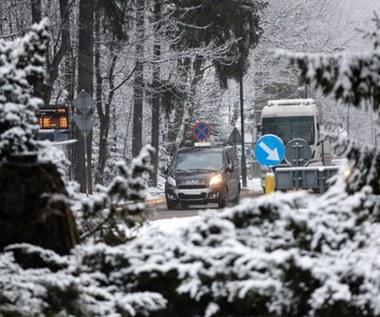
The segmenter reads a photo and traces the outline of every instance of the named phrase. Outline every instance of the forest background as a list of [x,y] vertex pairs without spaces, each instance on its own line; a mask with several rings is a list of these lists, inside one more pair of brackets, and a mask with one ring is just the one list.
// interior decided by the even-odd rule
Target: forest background
[[[227,29],[221,29],[222,23],[206,37],[200,37],[201,33],[178,33],[186,36],[187,43],[203,40],[213,45],[217,35],[230,35],[226,51],[218,51],[224,44],[208,47],[202,44],[184,57],[172,48],[188,49],[191,45],[168,45],[167,52],[175,52],[174,64],[153,63],[164,73],[172,66],[182,65],[172,73],[178,76],[172,89],[182,88],[179,75],[189,75],[190,99],[184,94],[169,112],[172,117],[183,107],[185,116],[175,120],[191,123],[189,118],[200,119],[197,109],[204,114],[207,108],[203,99],[198,108],[191,107],[195,97],[203,98],[214,86],[230,90],[219,90],[220,102],[214,110],[222,118],[222,102],[244,72],[245,91],[249,90],[249,61],[254,72],[262,73],[261,81],[254,81],[252,103],[253,110],[260,106],[259,96],[294,97],[293,85],[298,90],[292,66],[275,59],[259,44],[272,43],[267,48],[291,46],[291,51],[304,50],[303,45],[315,43],[318,54],[294,53],[283,50],[276,54],[299,66],[301,80],[322,89],[324,94],[331,94],[338,100],[359,108],[351,120],[339,113],[339,106],[310,89],[309,94],[324,102],[332,127],[341,133],[337,140],[350,164],[349,173],[339,173],[328,191],[322,195],[312,195],[306,192],[275,193],[241,201],[238,205],[224,210],[207,210],[185,228],[168,236],[156,230],[136,233],[123,230],[131,224],[131,217],[146,210],[141,200],[122,209],[116,207],[119,201],[143,199],[146,183],[140,173],[150,170],[151,146],[146,146],[139,157],[132,159],[129,169],[125,163],[134,153],[135,104],[143,104],[143,114],[149,113],[150,81],[158,71],[149,73],[148,62],[132,64],[131,71],[113,92],[113,98],[128,88],[127,83],[131,78],[129,114],[132,108],[129,151],[118,165],[120,175],[108,186],[98,186],[98,193],[85,200],[70,188],[65,189],[61,178],[55,173],[63,192],[68,192],[71,197],[43,195],[40,201],[24,194],[26,180],[34,185],[26,187],[34,191],[42,181],[36,177],[36,165],[27,166],[33,172],[18,182],[16,165],[2,164],[12,182],[5,182],[0,191],[5,198],[16,197],[3,202],[2,238],[14,238],[14,233],[42,239],[36,244],[4,244],[4,252],[0,252],[0,316],[206,316],[260,316],[291,317],[380,316],[380,243],[380,154],[373,139],[361,140],[358,131],[367,133],[364,118],[371,124],[369,109],[374,110],[378,138],[378,118],[380,103],[379,75],[380,17],[372,14],[375,30],[361,20],[353,5],[345,15],[339,12],[336,29],[330,24],[325,34],[315,26],[308,28],[308,23],[322,16],[330,23],[336,11],[319,11],[326,6],[310,7],[322,3],[311,1],[295,2],[293,8],[285,0],[282,7],[269,6],[257,8],[263,14],[259,24],[249,23],[251,34],[233,28],[250,15],[241,17],[238,24],[227,23]],[[48,27],[45,20],[22,38],[11,41],[0,41],[3,115],[1,154],[8,159],[29,157],[15,154],[28,154],[43,143],[32,140],[37,127],[33,111],[42,101],[30,95],[30,87],[37,85],[35,93],[46,100],[56,95],[49,85],[53,62],[66,56],[58,54],[60,46],[47,46]],[[108,47],[104,47],[96,60],[96,46],[84,45],[92,33],[85,32],[85,23],[78,29],[76,76],[72,76],[74,90],[93,89],[92,80],[83,81],[84,71],[97,69],[95,65],[108,55]],[[70,235],[61,230],[41,230],[41,224],[51,217],[65,219],[72,229],[73,219],[69,216],[69,204],[74,210],[80,241],[74,248],[56,251],[41,248],[55,241],[42,233],[66,239]],[[98,108],[105,99],[97,99],[98,119],[92,142],[95,161],[102,123]],[[150,142],[149,123],[166,114],[162,107],[162,115],[141,121],[141,142]],[[163,136],[166,120],[160,120],[158,137],[161,142],[161,156],[172,145]],[[357,18],[367,31],[350,33],[348,42],[340,42],[345,30],[358,28],[351,18]],[[242,4],[264,4],[250,1],[202,2],[230,5],[229,9],[248,9]],[[114,102],[108,107],[111,125],[123,117]],[[46,66],[47,79],[40,83],[47,47],[56,59],[50,59]],[[35,21],[42,15],[38,1],[32,1],[31,15]],[[224,7],[215,17],[215,22],[234,15]],[[296,22],[288,28],[283,23],[279,32],[274,22],[282,18]],[[187,20],[173,19],[185,27],[196,26],[189,21],[200,16],[196,13]],[[337,35],[337,41],[332,48],[326,49],[327,34]],[[24,206],[22,196],[27,197],[24,210],[26,215],[12,211],[14,206]],[[38,150],[46,163],[46,152],[57,154],[45,145]],[[37,201],[43,214],[31,212],[31,201]],[[89,2],[79,1],[79,21]],[[359,54],[346,50],[347,43],[356,43]],[[83,45],[93,53],[95,58],[83,58]],[[54,221],[47,229],[65,229],[61,222]],[[337,1],[335,9],[347,9],[349,2]],[[266,37],[265,28],[274,27],[276,36]],[[145,56],[145,46],[136,46],[136,40],[132,51],[143,48],[144,55],[135,53],[135,58]],[[298,33],[296,38],[288,42],[283,34]],[[94,91],[109,92],[109,86],[96,86]],[[225,103],[232,106],[225,116],[231,119],[235,103]],[[70,230],[72,244],[76,242],[75,230]],[[305,29],[316,33],[300,38]],[[103,81],[112,83],[117,76],[106,77]],[[308,15],[302,20],[306,5],[310,5]],[[165,90],[158,95],[164,106]],[[28,7],[17,7],[17,13],[27,11]],[[246,35],[245,41],[236,38],[235,34]],[[186,5],[186,14],[197,10]],[[57,24],[50,18],[53,34]],[[366,50],[367,40],[372,42],[372,48]],[[358,140],[351,141],[343,134],[348,134]],[[353,133],[351,122],[359,124]],[[226,121],[226,131],[234,125]],[[109,220],[109,226],[104,229],[104,219]],[[123,55],[122,60],[127,63],[129,55]],[[43,172],[44,176],[51,178],[52,173]],[[54,14],[57,8],[47,6]],[[222,129],[216,137],[222,140]],[[62,96],[70,93],[62,88]],[[217,99],[207,99],[214,105]],[[136,70],[143,65],[142,74]],[[203,78],[209,86],[202,86]],[[111,16],[117,20],[115,11]]]
[[[249,21],[249,14],[245,15],[243,1],[141,1],[37,0],[9,0],[0,2],[0,38],[13,39],[26,33],[32,24],[47,16],[50,20],[51,32],[46,80],[40,85],[38,95],[48,104],[70,104],[81,90],[85,90],[96,99],[94,128],[88,139],[93,179],[89,183],[107,184],[117,172],[116,163],[121,159],[128,162],[137,155],[144,144],[150,143],[159,150],[152,161],[155,167],[151,183],[157,186],[157,179],[176,149],[192,142],[191,127],[196,121],[206,121],[213,127],[213,141],[225,142],[234,127],[240,125],[239,78],[242,74],[247,132],[251,131],[255,124],[255,113],[270,99],[299,97],[306,87],[299,87],[297,70],[272,54],[275,49],[282,48],[293,51],[330,53],[348,50],[360,51],[372,45],[362,33],[379,7],[375,0],[360,2],[352,0],[310,1],[292,0],[248,1],[250,10],[254,10],[256,21]],[[316,99],[323,109],[325,123],[328,129],[350,135],[364,125],[363,134],[354,133],[354,137],[373,144],[372,114],[363,110],[352,110],[308,87],[308,95]],[[72,136],[80,141],[68,153],[73,164],[69,175],[83,185],[84,174],[83,139],[75,125],[71,122]],[[211,17],[201,7],[213,7],[218,15]],[[71,106],[72,116],[76,110]]]

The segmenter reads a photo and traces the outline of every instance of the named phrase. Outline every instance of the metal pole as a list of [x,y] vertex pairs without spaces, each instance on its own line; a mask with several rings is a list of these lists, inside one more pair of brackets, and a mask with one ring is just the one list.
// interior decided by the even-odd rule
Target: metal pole
[[246,166],[245,146],[244,131],[244,110],[243,89],[243,79],[242,68],[240,71],[240,90],[241,120],[241,134],[242,154],[241,164],[242,170],[242,185],[243,187],[247,187]]
[[374,145],[375,144],[374,139],[374,130],[373,113],[373,109],[372,107],[368,107],[368,109],[370,116],[370,123],[371,139],[371,145]]
[[349,119],[350,115],[350,105],[347,105],[347,137],[350,137],[350,117]]
[[85,174],[85,185],[86,197],[90,196],[89,195],[89,186],[88,175],[88,162],[87,138],[87,134],[86,111],[83,111],[84,132],[84,156]]

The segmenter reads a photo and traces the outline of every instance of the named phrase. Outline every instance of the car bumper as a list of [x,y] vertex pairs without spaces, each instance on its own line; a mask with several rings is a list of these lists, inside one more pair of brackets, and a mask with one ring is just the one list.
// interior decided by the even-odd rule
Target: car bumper
[[197,204],[218,203],[222,197],[223,192],[221,188],[206,188],[186,189],[182,189],[174,187],[167,187],[165,191],[165,198],[169,201],[175,203]]

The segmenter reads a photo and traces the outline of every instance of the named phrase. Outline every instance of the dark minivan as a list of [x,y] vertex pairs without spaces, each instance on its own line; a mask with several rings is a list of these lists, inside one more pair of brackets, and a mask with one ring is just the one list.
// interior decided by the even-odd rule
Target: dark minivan
[[186,210],[190,204],[198,204],[217,203],[219,208],[223,208],[231,201],[238,202],[240,195],[240,171],[237,154],[234,148],[231,146],[210,147],[203,147],[183,148],[177,151],[169,167],[165,187],[165,196],[168,209],[174,209],[179,204]]

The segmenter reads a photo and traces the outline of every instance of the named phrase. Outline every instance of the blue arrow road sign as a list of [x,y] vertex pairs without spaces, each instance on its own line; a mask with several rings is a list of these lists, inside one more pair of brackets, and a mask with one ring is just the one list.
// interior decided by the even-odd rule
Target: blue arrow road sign
[[285,153],[285,149],[284,145],[282,141],[278,136],[272,134],[268,134],[261,137],[257,142],[254,150],[257,161],[263,166],[272,167],[280,164],[284,157]]

